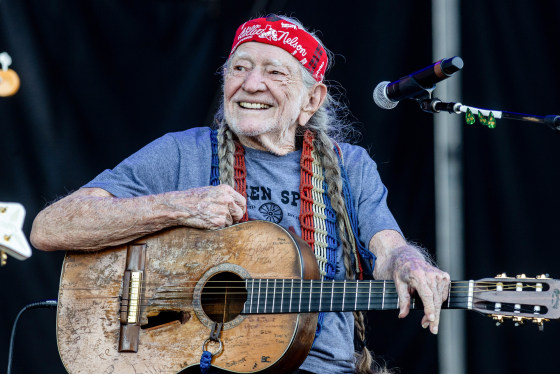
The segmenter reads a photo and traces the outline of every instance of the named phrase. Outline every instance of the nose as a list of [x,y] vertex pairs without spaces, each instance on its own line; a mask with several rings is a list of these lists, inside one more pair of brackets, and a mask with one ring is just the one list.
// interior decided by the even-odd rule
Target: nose
[[258,69],[251,69],[246,75],[242,87],[245,91],[250,92],[255,92],[262,91],[266,90],[266,85],[265,85],[263,73]]

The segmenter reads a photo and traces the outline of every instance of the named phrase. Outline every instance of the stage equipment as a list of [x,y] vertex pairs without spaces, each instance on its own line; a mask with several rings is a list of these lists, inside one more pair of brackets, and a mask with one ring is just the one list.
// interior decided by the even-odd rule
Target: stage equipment
[[20,85],[20,80],[18,74],[13,70],[8,68],[12,64],[12,60],[9,54],[3,51],[0,55],[0,63],[1,67],[0,74],[0,97],[6,97],[14,95],[19,89]]
[[465,114],[465,122],[470,125],[475,123],[477,119],[481,124],[492,128],[496,128],[496,120],[501,118],[518,120],[535,123],[541,123],[547,125],[554,130],[560,132],[560,115],[549,115],[543,116],[485,109],[464,105],[458,102],[444,102],[436,98],[427,98],[429,99],[418,100],[421,109],[427,112],[438,113],[442,111],[446,111],[450,113]]
[[16,318],[13,325],[10,339],[9,350],[8,363],[7,370],[6,374],[11,374],[12,367],[14,346],[15,340],[16,330],[18,321],[22,314],[27,311],[38,308],[45,308],[56,309],[57,305],[57,300],[46,300],[44,301],[36,302],[28,305],[21,309]]
[[1,263],[2,267],[6,262],[8,254],[20,260],[24,260],[28,258],[32,255],[31,249],[22,231],[23,223],[24,223],[25,211],[24,207],[18,203],[12,203],[0,202],[0,253],[2,257]]
[[412,98],[419,99],[430,97],[432,92],[435,88],[435,84],[443,80],[448,78],[463,67],[463,60],[459,57],[454,57],[440,60],[425,68],[392,82],[384,81],[379,83],[376,87],[373,93],[373,99],[378,106],[384,109],[391,109],[395,107],[400,100]]
[[451,58],[441,60],[421,70],[390,83],[385,81],[378,84],[374,90],[373,97],[376,104],[383,109],[393,109],[402,99],[414,99],[419,103],[421,110],[432,113],[438,113],[442,111],[459,114],[464,114],[466,123],[470,125],[478,121],[489,128],[495,128],[497,119],[504,118],[536,123],[544,123],[554,130],[560,132],[560,115],[549,115],[543,116],[479,108],[465,105],[458,102],[445,102],[432,96],[436,83],[448,78],[463,67],[463,60],[456,56]]

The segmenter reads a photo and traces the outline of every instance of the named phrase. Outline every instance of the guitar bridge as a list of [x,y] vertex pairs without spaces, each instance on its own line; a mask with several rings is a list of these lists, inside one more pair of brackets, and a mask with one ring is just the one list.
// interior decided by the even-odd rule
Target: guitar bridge
[[120,314],[120,319],[121,323],[119,341],[119,352],[137,352],[139,342],[140,328],[143,275],[145,268],[146,244],[140,244],[138,245],[131,245],[128,247],[126,268],[123,278],[123,283]]
[[130,273],[130,280],[128,304],[127,324],[135,324],[139,321],[140,301],[140,292],[142,276],[143,273],[139,271],[134,271]]

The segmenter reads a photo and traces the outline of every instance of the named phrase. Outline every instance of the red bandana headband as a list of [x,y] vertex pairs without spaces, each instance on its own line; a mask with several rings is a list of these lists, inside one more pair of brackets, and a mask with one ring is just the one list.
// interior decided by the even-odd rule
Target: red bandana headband
[[314,37],[297,25],[272,14],[264,18],[260,18],[249,21],[241,25],[237,30],[230,55],[231,56],[240,44],[253,41],[273,45],[282,48],[299,60],[302,65],[311,73],[316,81],[321,82],[325,73],[328,61],[326,52]]

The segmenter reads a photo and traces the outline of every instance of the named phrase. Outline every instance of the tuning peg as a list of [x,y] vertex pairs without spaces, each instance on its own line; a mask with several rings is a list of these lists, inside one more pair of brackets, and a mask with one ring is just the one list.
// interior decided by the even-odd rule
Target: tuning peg
[[542,275],[538,275],[537,274],[536,279],[550,279],[549,276],[549,274],[540,274]]
[[538,325],[539,331],[541,331],[541,333],[544,329],[544,322],[550,321],[548,319],[542,318],[533,318],[532,321]]
[[505,272],[497,275],[496,276],[495,278],[507,278],[507,274]]
[[516,278],[519,279],[527,279],[526,275],[524,274],[520,274],[522,275],[517,275]]
[[513,320],[514,324],[516,327],[520,325],[524,324],[524,319],[526,318],[522,317],[513,317]]
[[504,319],[504,315],[493,315],[493,318],[496,322],[496,326],[500,326],[503,322]]

